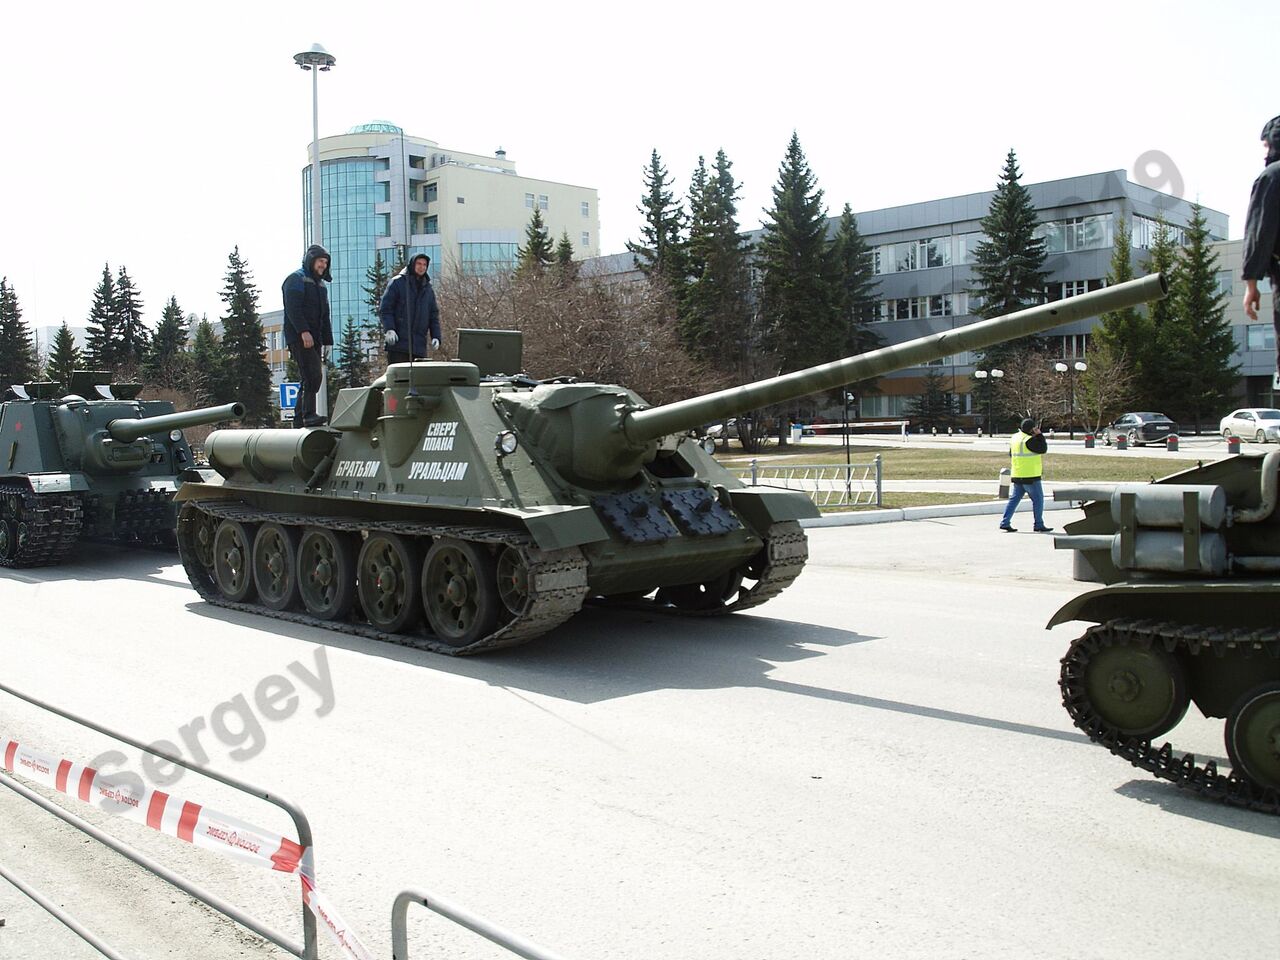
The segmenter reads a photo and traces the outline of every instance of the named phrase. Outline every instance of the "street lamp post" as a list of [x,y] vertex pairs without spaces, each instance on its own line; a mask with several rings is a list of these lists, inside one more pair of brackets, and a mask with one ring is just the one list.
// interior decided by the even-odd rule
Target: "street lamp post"
[[993,382],[988,387],[988,415],[987,426],[989,435],[994,436],[993,400],[994,390],[994,382],[1004,377],[1004,370],[994,368],[989,371],[985,370],[975,370],[973,374],[974,378],[980,381],[986,381],[989,377]]
[[[336,58],[327,52],[321,44],[315,42],[309,50],[294,55],[293,60],[302,70],[312,72],[313,100],[313,131],[311,173],[311,231],[310,244],[323,244],[320,161],[318,127],[318,72],[328,72],[336,63]],[[316,398],[316,412],[321,416],[328,416],[327,385],[327,371],[322,363],[320,388]]]
[[847,391],[843,391],[844,407],[844,443],[846,458],[845,504],[851,501],[851,463],[850,440],[850,405],[855,399],[853,394]]
[[1054,368],[1057,373],[1068,373],[1069,389],[1069,438],[1074,440],[1074,375],[1078,372],[1086,372],[1087,364],[1082,361],[1076,361],[1070,366],[1063,362],[1055,363]]

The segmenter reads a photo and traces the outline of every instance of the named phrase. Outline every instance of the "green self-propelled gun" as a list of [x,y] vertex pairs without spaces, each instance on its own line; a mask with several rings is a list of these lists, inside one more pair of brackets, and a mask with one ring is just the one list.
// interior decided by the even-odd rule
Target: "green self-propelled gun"
[[762,381],[652,408],[626,387],[587,382],[540,382],[521,375],[517,332],[462,331],[459,355],[478,361],[395,364],[371,386],[341,390],[329,426],[305,430],[225,430],[212,433],[205,447],[219,482],[183,485],[178,529],[179,549],[189,577],[202,596],[217,604],[453,653],[476,653],[526,642],[571,617],[590,598],[626,599],[692,615],[722,614],[759,605],[795,580],[808,555],[800,520],[818,515],[805,493],[743,484],[706,453],[691,433],[700,424],[987,346],[1165,295],[1163,278],[1154,276]]

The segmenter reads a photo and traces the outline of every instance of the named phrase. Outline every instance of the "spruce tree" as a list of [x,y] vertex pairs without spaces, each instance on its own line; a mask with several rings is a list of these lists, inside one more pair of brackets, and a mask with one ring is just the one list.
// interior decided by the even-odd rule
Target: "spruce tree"
[[848,331],[845,352],[849,354],[861,353],[882,345],[882,339],[869,325],[877,319],[879,281],[876,277],[869,255],[869,248],[859,232],[856,217],[846,202],[829,248],[828,265],[835,309]]
[[662,278],[677,294],[683,284],[687,270],[684,260],[684,243],[682,237],[685,219],[681,206],[674,198],[668,173],[655,147],[652,152],[650,162],[644,173],[645,192],[637,209],[644,217],[640,243],[626,242],[627,250],[633,254],[636,266],[649,278]]
[[62,386],[64,390],[69,389],[73,372],[80,367],[81,351],[77,348],[75,339],[65,320],[54,335],[50,348],[46,369],[48,377]]
[[809,167],[797,135],[793,132],[773,190],[773,207],[764,211],[766,218],[759,247],[759,266],[762,272],[762,303],[768,335],[781,359],[784,372],[840,358],[847,331],[832,308],[832,294],[826,272],[826,214],[822,191]]
[[265,343],[257,306],[257,291],[247,264],[239,254],[237,246],[229,256],[228,268],[220,296],[226,307],[223,323],[222,345],[226,361],[225,387],[228,394],[224,402],[237,400],[245,405],[246,413],[243,422],[247,425],[269,423],[273,418],[271,399],[271,373],[264,354]]
[[574,259],[574,249],[566,229],[555,247],[555,266],[556,276],[561,286],[570,286],[577,280],[579,273],[579,265]]
[[553,244],[539,210],[535,209],[526,230],[526,242],[517,252],[517,273],[540,273],[545,267],[553,262],[555,257]]
[[189,332],[187,319],[177,302],[172,294],[163,308],[161,318],[151,338],[144,367],[144,374],[148,382],[169,387],[177,387],[185,381],[189,374],[187,343]]
[[[975,312],[981,317],[990,318],[1018,311],[1042,302],[1048,275],[1042,268],[1046,257],[1044,240],[1035,236],[1039,221],[1029,192],[1020,182],[1021,175],[1014,150],[1010,149],[988,212],[980,224],[984,238],[976,247],[974,272],[977,284],[973,292],[981,297],[981,305]],[[1023,351],[1033,342],[1033,338],[1022,339],[997,345],[984,351],[979,361],[984,366],[1003,366],[1011,355]]]
[[921,427],[945,427],[951,423],[955,414],[955,398],[948,390],[947,378],[940,367],[931,366],[926,369],[923,381],[923,392],[912,399],[908,404],[907,413]]
[[115,318],[114,327],[117,344],[117,365],[128,368],[134,373],[138,372],[145,360],[148,342],[148,332],[142,322],[143,304],[140,293],[129,276],[125,267],[121,265],[116,280],[114,307]]
[[234,394],[227,384],[227,357],[211,323],[203,317],[196,325],[191,351],[191,366],[194,384],[203,402],[210,404],[228,403]]
[[37,360],[31,332],[22,319],[22,313],[15,289],[7,283],[7,278],[0,278],[0,390],[12,384],[23,384],[35,379],[37,372]]
[[1235,344],[1230,324],[1225,316],[1227,297],[1220,292],[1217,280],[1218,262],[1200,204],[1193,203],[1191,220],[1185,231],[1186,243],[1181,252],[1171,293],[1172,314],[1160,327],[1156,338],[1162,362],[1167,366],[1165,383],[1173,387],[1162,400],[1171,413],[1184,419],[1189,416],[1197,434],[1206,416],[1212,417],[1229,403],[1239,375],[1239,366],[1233,363]]
[[[1166,361],[1159,346],[1163,339],[1163,328],[1174,320],[1175,299],[1172,296],[1147,304],[1146,346],[1135,359],[1138,392],[1147,406],[1157,408],[1167,405],[1170,399],[1176,400],[1180,386],[1177,376]],[[1172,292],[1178,287],[1180,262],[1178,254],[1179,246],[1174,231],[1161,214],[1158,218],[1148,255],[1141,265],[1146,275],[1162,272]]]
[[[1112,357],[1124,358],[1130,367],[1134,368],[1143,361],[1152,341],[1152,326],[1149,316],[1136,308],[1131,307],[1102,314],[1093,332],[1094,348],[1107,350]],[[1113,252],[1106,281],[1111,286],[1134,279],[1131,249],[1131,234],[1122,216],[1116,224]]]
[[741,236],[737,216],[737,200],[740,189],[732,174],[732,165],[722,149],[717,153],[715,171],[709,172],[701,156],[692,179],[689,194],[690,217],[688,251],[690,277],[681,306],[680,325],[681,340],[694,357],[727,368],[737,380],[743,377],[756,335],[750,285],[749,242]]
[[92,305],[88,316],[85,360],[89,369],[113,374],[118,364],[118,335],[116,327],[115,284],[108,265],[104,264],[102,279],[94,291]]
[[353,316],[348,316],[343,325],[339,348],[339,355],[336,366],[337,372],[336,386],[341,387],[356,387],[365,385],[370,381],[368,361],[364,351],[365,339]]

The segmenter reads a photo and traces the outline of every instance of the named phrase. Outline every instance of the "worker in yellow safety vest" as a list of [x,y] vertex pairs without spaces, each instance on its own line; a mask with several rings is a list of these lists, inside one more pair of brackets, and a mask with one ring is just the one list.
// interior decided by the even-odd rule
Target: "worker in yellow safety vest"
[[1010,438],[1011,470],[1011,481],[1010,494],[999,529],[1008,532],[1017,532],[1011,523],[1014,512],[1024,495],[1028,495],[1032,503],[1034,519],[1034,531],[1047,533],[1053,529],[1045,525],[1043,517],[1042,458],[1047,451],[1047,442],[1033,418],[1026,418],[1021,422],[1020,431]]

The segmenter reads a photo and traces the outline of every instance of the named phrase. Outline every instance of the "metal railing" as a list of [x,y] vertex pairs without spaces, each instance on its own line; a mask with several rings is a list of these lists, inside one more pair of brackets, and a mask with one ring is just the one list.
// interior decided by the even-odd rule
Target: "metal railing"
[[882,458],[878,453],[871,463],[830,464],[776,464],[762,465],[754,457],[746,467],[730,467],[730,472],[753,485],[769,486],[805,492],[818,507],[847,506],[882,506],[883,480]]
[[[174,886],[194,897],[246,928],[302,960],[317,960],[316,920],[303,899],[302,905],[303,941],[301,945],[243,911],[153,860],[143,853],[7,776],[0,776],[1,784]],[[277,806],[289,815],[295,826],[298,844],[310,854],[313,847],[312,833],[306,817],[294,804],[278,796],[171,753],[144,744],[123,734],[23,693],[1,683],[0,690],[32,705],[154,756],[201,774],[234,789]],[[106,956],[114,956],[93,941],[85,939]],[[66,924],[74,931],[84,936],[76,927]],[[56,917],[65,924],[67,920],[55,913]]]
[[407,913],[410,905],[417,903],[490,941],[527,960],[564,960],[562,955],[545,949],[442,898],[417,891],[409,890],[400,893],[394,901],[391,922],[393,953],[393,960],[408,960],[409,954],[407,934]]

